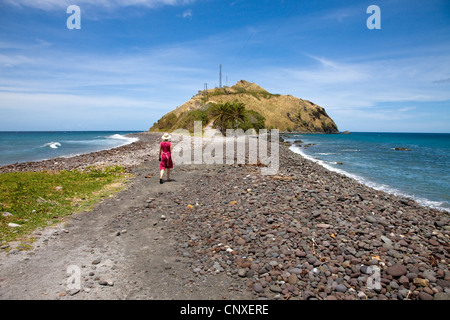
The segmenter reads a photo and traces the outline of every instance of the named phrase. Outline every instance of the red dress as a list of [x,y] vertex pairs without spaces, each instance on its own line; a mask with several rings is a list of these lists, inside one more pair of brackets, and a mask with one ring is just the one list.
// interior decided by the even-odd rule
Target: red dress
[[171,143],[167,141],[162,141],[160,144],[162,152],[161,156],[160,169],[161,170],[168,168],[173,168],[173,164],[170,151]]

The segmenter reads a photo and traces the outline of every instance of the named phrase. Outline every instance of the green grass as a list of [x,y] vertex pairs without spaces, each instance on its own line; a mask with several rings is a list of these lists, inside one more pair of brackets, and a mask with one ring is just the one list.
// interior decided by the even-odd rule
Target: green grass
[[[116,166],[102,169],[89,168],[83,172],[78,170],[54,172],[17,172],[0,174],[0,243],[17,240],[39,227],[44,227],[63,220],[67,216],[73,213],[90,209],[90,207],[101,199],[121,190],[123,184],[129,177],[124,168]],[[22,226],[11,228],[8,223],[14,223]]]

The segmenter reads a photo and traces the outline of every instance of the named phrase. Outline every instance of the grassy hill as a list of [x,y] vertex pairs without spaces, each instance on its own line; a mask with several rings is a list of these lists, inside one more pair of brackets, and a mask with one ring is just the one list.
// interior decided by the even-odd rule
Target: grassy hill
[[253,126],[256,122],[260,127],[263,119],[264,127],[268,129],[275,128],[281,131],[307,132],[310,133],[337,133],[338,129],[336,125],[323,108],[309,101],[300,99],[289,95],[282,95],[270,93],[256,84],[241,80],[231,87],[217,88],[200,91],[190,100],[165,115],[148,130],[153,132],[170,131],[180,128],[192,130],[193,126],[193,121],[200,120],[205,126],[213,120],[213,107],[217,105],[226,103],[233,104],[239,103],[244,105],[249,114],[247,126]]

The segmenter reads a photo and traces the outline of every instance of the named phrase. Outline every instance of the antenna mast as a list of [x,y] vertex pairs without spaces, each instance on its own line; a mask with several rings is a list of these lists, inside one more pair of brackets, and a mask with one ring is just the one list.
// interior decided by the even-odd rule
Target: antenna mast
[[223,87],[222,86],[222,67],[220,63],[219,68],[220,66],[219,77],[219,88]]

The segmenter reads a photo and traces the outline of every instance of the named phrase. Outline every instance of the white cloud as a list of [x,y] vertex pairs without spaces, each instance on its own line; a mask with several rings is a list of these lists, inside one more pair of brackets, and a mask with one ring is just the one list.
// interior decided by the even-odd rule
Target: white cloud
[[22,55],[6,55],[0,54],[0,68],[10,68],[25,64],[29,64],[33,62],[33,59]]
[[405,112],[409,111],[414,110],[417,108],[415,107],[405,107],[398,110],[400,112]]
[[[154,49],[141,50],[127,54],[108,55],[91,53],[80,54],[75,57],[60,51],[53,51],[46,47],[41,51],[27,51],[20,54],[6,52],[0,56],[0,112],[0,128],[4,130],[27,130],[26,122],[36,119],[32,130],[57,130],[63,123],[66,129],[81,119],[85,119],[87,115],[112,129],[122,126],[121,116],[128,119],[128,129],[147,129],[164,114],[188,100],[202,87],[208,72],[201,68],[198,62],[201,57],[196,49],[180,46],[168,46]],[[90,123],[87,129],[97,128],[95,124]],[[179,57],[183,57],[181,64]]]
[[[105,87],[118,85],[140,87],[154,85],[164,85],[168,82],[176,83],[186,81],[203,71],[198,62],[201,58],[195,49],[175,45],[145,50],[140,50],[126,55],[120,54],[115,55],[91,54],[79,54],[75,56],[62,51],[43,50],[36,55],[36,51],[29,50],[20,54],[12,53],[0,54],[0,67],[4,69],[0,75],[0,86],[4,88],[22,88],[22,92],[58,92],[70,90],[76,88]],[[22,66],[27,66],[26,72],[21,69]],[[183,64],[179,62],[183,56]]]
[[188,9],[189,10],[184,11],[181,16],[184,18],[192,18],[193,15],[192,10]]
[[287,73],[291,73],[294,78],[302,79],[306,79],[310,82],[323,86],[328,85],[334,85],[337,83],[343,84],[344,83],[354,83],[362,81],[368,81],[371,77],[371,71],[370,66],[359,64],[345,63],[334,61],[324,58],[307,55],[320,64],[318,66],[306,69],[300,69],[286,70]]
[[430,81],[450,73],[447,56],[402,58],[394,59],[374,59],[362,62],[343,62],[326,58],[307,55],[318,63],[314,64],[306,63],[299,66],[276,68],[267,68],[259,73],[266,82],[276,90],[285,93],[290,93],[315,102],[323,106],[350,107],[369,107],[381,102],[423,101],[441,101],[450,100],[450,92],[443,86],[437,86]]
[[24,50],[22,49],[29,50],[33,50],[51,46],[52,45],[50,42],[40,39],[35,39],[35,41],[34,42],[24,43],[14,42],[0,41],[0,49],[7,49]]
[[317,19],[322,20],[334,20],[340,23],[342,23],[348,18],[349,18],[357,16],[361,16],[362,11],[360,7],[347,7],[349,8],[344,8],[332,11],[333,12],[328,12],[322,16],[321,16]]
[[[189,4],[194,2],[197,0],[77,0],[75,4],[81,7],[84,5],[109,8],[116,8],[132,6],[136,6],[152,8],[164,5],[176,6]],[[74,4],[74,0],[6,0],[6,3],[18,7],[29,7],[36,8],[48,11],[54,10],[58,10],[62,8],[66,8],[70,5]]]

